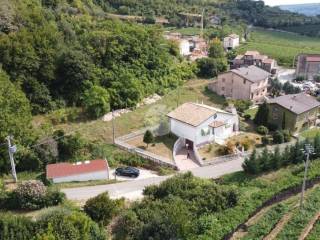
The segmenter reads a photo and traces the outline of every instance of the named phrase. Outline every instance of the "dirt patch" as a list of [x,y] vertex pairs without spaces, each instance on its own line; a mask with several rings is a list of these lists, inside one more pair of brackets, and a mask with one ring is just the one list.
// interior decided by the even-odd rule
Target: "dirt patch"
[[163,136],[155,137],[154,143],[148,145],[143,142],[143,135],[141,135],[129,140],[127,143],[134,146],[142,149],[155,154],[159,155],[168,159],[173,160],[173,147],[176,140],[176,137],[171,136],[167,135]]

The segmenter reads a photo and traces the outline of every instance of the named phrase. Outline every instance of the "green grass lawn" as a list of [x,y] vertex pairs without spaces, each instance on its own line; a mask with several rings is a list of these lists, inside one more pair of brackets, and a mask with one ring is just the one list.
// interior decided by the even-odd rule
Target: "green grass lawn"
[[283,65],[288,67],[292,67],[295,56],[301,53],[320,53],[320,38],[316,38],[308,37],[292,33],[279,32],[257,28],[254,28],[251,34],[250,40],[242,45],[239,49],[240,52],[244,52],[247,50],[256,50],[273,58],[277,59],[279,65]]
[[182,34],[183,35],[191,36],[194,35],[199,35],[201,29],[197,27],[188,27],[184,28],[166,28],[166,30],[173,32],[178,32]]
[[[153,104],[140,107],[131,112],[122,115],[115,119],[115,129],[116,137],[121,136],[148,126],[154,126],[162,119],[166,118],[166,114],[181,104],[187,102],[202,102],[209,105],[220,107],[225,103],[225,99],[209,91],[206,87],[210,80],[190,80],[183,86],[166,94],[161,100]],[[87,139],[93,141],[102,141],[108,143],[112,143],[112,121],[106,122],[100,120],[73,122],[69,122],[51,126],[50,117],[41,116],[34,119],[34,125],[39,126],[47,126],[46,130],[48,134],[55,130],[62,129],[67,133],[78,132]]]
[[305,138],[314,138],[318,135],[316,134],[320,134],[320,129],[318,128],[314,128],[307,130],[300,133],[300,137],[301,136]]
[[244,112],[244,115],[250,115],[250,119],[253,120],[258,110],[258,107],[256,108],[249,109]]

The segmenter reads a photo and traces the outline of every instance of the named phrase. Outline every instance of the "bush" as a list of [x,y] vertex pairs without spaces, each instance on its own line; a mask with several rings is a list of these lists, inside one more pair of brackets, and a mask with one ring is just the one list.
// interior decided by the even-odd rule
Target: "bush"
[[261,138],[262,142],[263,145],[267,145],[271,143],[270,138],[266,136],[264,136]]
[[276,131],[273,135],[273,142],[276,144],[280,144],[284,142],[284,136],[282,132],[280,131]]
[[0,239],[7,240],[26,240],[33,239],[34,235],[36,232],[36,223],[29,218],[22,216],[18,216],[11,214],[0,214]]
[[260,134],[263,135],[267,135],[269,132],[268,128],[262,125],[258,127],[257,127],[256,131]]
[[284,142],[290,142],[291,140],[291,135],[289,131],[290,130],[284,130],[282,131],[284,138]]
[[108,193],[103,193],[101,194],[88,200],[84,206],[84,210],[87,215],[91,217],[91,219],[99,223],[101,223],[105,226],[107,226],[115,215],[119,213],[120,211],[124,206],[124,199],[113,200],[109,197]]
[[247,121],[251,119],[251,115],[249,114],[245,114],[244,117],[245,120]]
[[92,86],[92,87],[85,91],[83,95],[83,103],[85,110],[85,111],[89,117],[94,119],[102,116],[106,113],[110,111],[109,94],[107,90],[99,86]]
[[84,240],[82,239],[91,240],[106,240],[106,235],[103,229],[99,228],[99,226],[83,213],[77,211],[73,211],[68,209],[60,209],[51,211],[46,214],[41,216],[37,223],[38,227],[38,239],[48,239],[45,237],[51,236],[50,240],[51,239],[68,240],[70,239],[75,240]]
[[58,205],[65,200],[65,194],[56,189],[47,189],[42,182],[38,181],[27,181],[18,185],[17,189],[11,192],[2,195],[0,199],[0,207],[4,209],[13,210],[22,210],[20,209],[29,210],[36,210],[45,207],[53,206]]
[[232,100],[231,103],[235,105],[234,106],[237,110],[238,111],[242,113],[249,109],[249,108],[252,104],[253,103],[249,100]]
[[38,181],[28,181],[22,183],[18,185],[17,189],[14,191],[18,201],[19,206],[21,209],[32,210],[40,209],[41,208],[45,205],[46,189],[45,185],[42,182]]
[[278,125],[277,124],[269,123],[268,126],[269,131],[272,132],[277,130],[278,129]]

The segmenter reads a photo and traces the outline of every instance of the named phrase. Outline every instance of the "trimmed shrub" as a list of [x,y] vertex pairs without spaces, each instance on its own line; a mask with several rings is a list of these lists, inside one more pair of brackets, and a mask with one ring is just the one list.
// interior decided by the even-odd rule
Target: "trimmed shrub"
[[108,193],[103,193],[101,194],[88,200],[84,206],[84,210],[87,215],[91,217],[91,219],[99,223],[101,223],[105,226],[109,224],[113,217],[120,212],[120,211],[124,206],[124,199],[120,199],[114,200],[110,199]]
[[267,145],[271,143],[270,138],[266,136],[263,136],[261,139],[263,145]]
[[245,114],[244,117],[245,120],[247,121],[251,119],[251,115],[249,114]]
[[284,136],[282,132],[280,131],[276,131],[273,135],[273,143],[278,144],[280,144],[284,142]]
[[262,125],[258,127],[257,127],[256,131],[260,134],[263,135],[267,135],[269,132],[268,128]]

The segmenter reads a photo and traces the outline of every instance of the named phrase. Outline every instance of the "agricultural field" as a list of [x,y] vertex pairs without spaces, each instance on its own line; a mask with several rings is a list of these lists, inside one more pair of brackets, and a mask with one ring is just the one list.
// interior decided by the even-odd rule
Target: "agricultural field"
[[304,204],[302,210],[299,205],[299,199],[300,195],[298,194],[288,198],[281,202],[262,209],[254,215],[245,223],[246,227],[234,234],[232,240],[240,239],[244,240],[263,239],[277,239],[281,240],[292,239],[300,239],[299,237],[303,235],[308,236],[307,239],[312,239],[316,240],[320,236],[315,237],[319,230],[317,221],[314,221],[319,214],[320,204],[320,186],[316,186],[306,192]]
[[253,31],[251,32],[250,39],[247,43],[245,43],[239,48],[239,52],[243,53],[247,50],[256,50],[271,57],[276,59],[279,65],[282,65],[288,67],[292,67],[294,62],[295,56],[301,53],[320,53],[320,38],[314,38],[300,35],[293,33],[275,31],[271,30],[267,30],[259,28],[253,28]]

